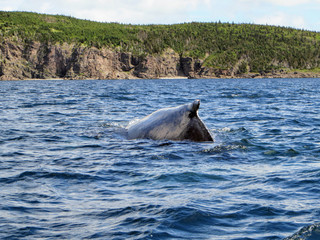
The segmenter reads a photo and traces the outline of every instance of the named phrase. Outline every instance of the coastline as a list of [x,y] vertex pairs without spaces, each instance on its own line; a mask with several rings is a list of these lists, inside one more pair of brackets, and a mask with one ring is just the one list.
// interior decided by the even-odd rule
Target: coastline
[[296,71],[284,73],[277,72],[269,73],[252,73],[242,74],[230,76],[226,75],[214,76],[197,76],[193,77],[181,76],[182,75],[176,76],[171,76],[151,77],[144,76],[143,78],[135,77],[130,76],[130,78],[104,78],[106,79],[100,78],[81,78],[76,76],[73,78],[56,78],[52,77],[44,78],[26,78],[22,79],[18,78],[7,78],[9,79],[0,78],[0,81],[41,81],[45,80],[56,81],[73,80],[71,81],[84,80],[140,80],[144,79],[149,80],[153,80],[157,79],[162,80],[169,80],[198,79],[290,79],[295,78],[299,79],[308,78],[320,78],[320,73],[310,72],[305,71],[301,72]]

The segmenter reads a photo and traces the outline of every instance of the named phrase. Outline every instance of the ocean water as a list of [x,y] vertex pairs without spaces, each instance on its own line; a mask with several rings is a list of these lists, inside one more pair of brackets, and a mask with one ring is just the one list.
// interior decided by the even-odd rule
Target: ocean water
[[[239,239],[320,239],[320,79],[202,79],[196,80],[111,80],[89,81],[1,81],[0,86],[0,239]],[[199,114],[215,138],[215,143],[199,143],[183,141],[126,140],[125,129],[129,122],[142,117],[160,108],[175,106],[191,102],[196,99],[201,99]]]

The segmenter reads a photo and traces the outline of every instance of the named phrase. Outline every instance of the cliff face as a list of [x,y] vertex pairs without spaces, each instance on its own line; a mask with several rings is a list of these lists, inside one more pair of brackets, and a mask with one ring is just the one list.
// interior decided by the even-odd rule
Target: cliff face
[[284,71],[239,74],[240,61],[233,68],[226,70],[215,69],[204,67],[202,60],[180,56],[171,49],[167,49],[164,53],[156,55],[148,55],[138,57],[129,52],[121,52],[106,48],[100,48],[80,46],[75,44],[47,44],[38,42],[24,43],[18,40],[5,40],[0,45],[0,80],[39,79],[130,79],[142,78],[145,79],[168,78],[225,78],[238,77],[242,78],[283,77],[320,77],[319,74],[307,73],[288,73]]
[[0,79],[4,80],[27,79],[53,79],[57,78],[74,79],[126,79],[143,78],[148,79],[173,77],[216,77],[215,73],[201,66],[201,63],[190,58],[183,58],[171,49],[167,49],[164,53],[157,55],[149,55],[142,57],[138,57],[126,52],[119,52],[105,48],[98,49],[94,47],[86,47],[73,44],[45,44],[38,42],[34,42],[27,44],[17,41],[7,41],[2,42],[0,49]]

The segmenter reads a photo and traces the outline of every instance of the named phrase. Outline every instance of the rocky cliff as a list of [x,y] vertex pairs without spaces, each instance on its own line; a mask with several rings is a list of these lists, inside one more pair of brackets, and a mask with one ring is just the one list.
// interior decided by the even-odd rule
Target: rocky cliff
[[88,47],[72,44],[45,44],[38,42],[32,42],[27,45],[19,41],[7,41],[2,42],[0,49],[0,79],[4,80],[25,79],[53,79],[57,78],[70,79],[126,79],[143,78],[148,79],[173,77],[193,77],[198,74],[200,77],[200,71],[207,73],[209,72],[201,68],[200,64],[192,59],[188,59],[182,58],[176,53],[172,49],[168,49],[160,55],[135,56],[128,52],[120,52],[106,48],[98,49],[94,47]]
[[320,77],[316,74],[304,73],[270,72],[264,72],[253,74],[238,74],[238,64],[229,70],[221,70],[204,67],[201,60],[188,57],[182,57],[171,49],[168,49],[161,54],[157,54],[140,56],[135,56],[129,52],[122,52],[107,48],[99,48],[82,46],[78,44],[70,44],[66,43],[60,44],[41,43],[36,41],[27,44],[20,40],[13,39],[3,41],[0,45],[0,80],[32,79],[130,79],[141,78],[145,79],[168,78],[223,78],[240,77],[244,78],[275,77]]

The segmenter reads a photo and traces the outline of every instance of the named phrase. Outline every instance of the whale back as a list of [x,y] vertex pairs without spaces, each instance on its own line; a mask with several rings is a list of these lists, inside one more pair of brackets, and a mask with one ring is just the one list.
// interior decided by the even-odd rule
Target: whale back
[[160,109],[161,110],[156,111],[140,120],[129,125],[127,129],[128,129],[128,139],[147,138],[157,140],[188,140],[200,142],[207,141],[214,141],[209,131],[201,120],[198,115],[198,111],[200,104],[200,100],[195,100],[193,103],[182,105],[176,107]]

